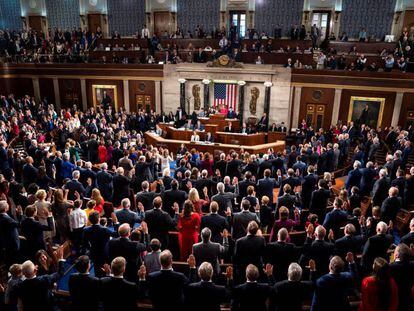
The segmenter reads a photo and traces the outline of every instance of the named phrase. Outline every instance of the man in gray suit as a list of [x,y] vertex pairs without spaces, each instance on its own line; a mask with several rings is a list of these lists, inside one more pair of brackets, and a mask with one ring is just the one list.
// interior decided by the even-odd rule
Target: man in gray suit
[[255,213],[249,211],[250,207],[250,201],[246,200],[241,201],[242,211],[233,215],[232,222],[232,237],[235,241],[240,238],[245,236],[247,232],[247,227],[250,221],[254,221],[258,224],[260,224],[260,217],[259,219],[260,208],[255,207]]
[[217,189],[218,193],[211,198],[211,201],[217,202],[219,206],[219,210],[218,211],[219,215],[224,216],[226,212],[227,208],[232,208],[232,200],[234,200],[238,195],[238,184],[235,185],[235,191],[234,193],[230,192],[225,192],[225,185],[221,182],[217,184]]
[[220,243],[211,242],[211,230],[206,227],[201,232],[201,236],[202,242],[193,245],[193,255],[195,256],[197,267],[204,262],[209,262],[213,267],[215,273],[215,277],[219,276],[220,271],[219,258],[223,256],[228,250],[229,245],[228,240],[228,232],[225,228],[222,235],[223,237],[223,245],[218,244]]

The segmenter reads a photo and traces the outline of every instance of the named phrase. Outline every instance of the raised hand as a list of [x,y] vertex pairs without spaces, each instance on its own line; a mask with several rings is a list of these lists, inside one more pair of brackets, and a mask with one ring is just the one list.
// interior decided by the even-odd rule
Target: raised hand
[[179,212],[179,206],[177,202],[174,202],[173,207],[174,212],[177,213]]
[[309,259],[309,267],[310,271],[316,271],[316,264],[315,260],[311,259],[310,261]]
[[352,252],[348,252],[346,256],[346,258],[345,258],[348,263],[353,263],[354,261],[354,256]]
[[141,265],[138,271],[138,276],[140,280],[143,279],[145,279],[146,275],[146,269],[145,265]]
[[191,254],[187,260],[188,265],[189,263],[190,268],[195,268],[196,266],[196,262],[195,258],[193,254]]
[[269,277],[273,275],[273,265],[272,265],[268,263],[267,263],[264,270],[264,273]]
[[230,217],[232,214],[231,208],[229,207],[227,207],[227,209],[225,213],[227,217]]

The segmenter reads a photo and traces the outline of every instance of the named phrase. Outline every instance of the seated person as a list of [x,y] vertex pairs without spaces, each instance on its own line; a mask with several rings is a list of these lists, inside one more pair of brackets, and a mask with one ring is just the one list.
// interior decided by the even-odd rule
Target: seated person
[[193,130],[205,131],[203,130],[205,130],[205,126],[202,124],[201,123],[200,119],[199,121],[198,119],[195,125],[194,123]]
[[191,142],[196,142],[200,141],[200,136],[195,132],[197,131],[194,131],[191,137]]
[[234,128],[232,126],[232,122],[230,122],[229,121],[228,126],[225,127],[225,132],[231,132],[229,133],[234,132]]
[[264,62],[260,55],[258,55],[255,61],[255,64],[264,64]]
[[226,118],[230,119],[234,119],[237,118],[237,115],[235,111],[234,112],[232,107],[230,107],[227,113]]
[[207,132],[207,134],[205,136],[205,142],[209,142],[212,143],[214,142],[214,138],[212,134],[210,133],[212,132]]
[[268,131],[271,132],[278,132],[278,125],[277,127],[276,123],[272,123],[272,124]]
[[251,134],[251,129],[247,127],[247,125],[244,121],[240,130],[240,133],[245,134]]

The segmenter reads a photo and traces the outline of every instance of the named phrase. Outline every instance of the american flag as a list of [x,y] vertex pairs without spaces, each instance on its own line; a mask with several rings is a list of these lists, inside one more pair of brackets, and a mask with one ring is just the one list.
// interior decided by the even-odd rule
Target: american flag
[[235,84],[219,83],[214,83],[214,106],[215,108],[219,107],[223,104],[228,110],[230,107],[235,111],[236,111],[237,99],[237,85]]

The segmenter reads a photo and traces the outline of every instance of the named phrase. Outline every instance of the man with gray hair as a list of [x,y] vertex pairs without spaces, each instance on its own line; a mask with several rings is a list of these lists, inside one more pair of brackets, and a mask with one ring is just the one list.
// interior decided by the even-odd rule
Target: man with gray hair
[[410,231],[410,232],[405,235],[401,238],[401,242],[406,244],[407,246],[411,246],[409,245],[414,244],[414,218],[412,218],[409,225]]
[[376,257],[381,257],[386,259],[389,257],[387,252],[393,242],[393,236],[387,233],[388,227],[386,223],[380,220],[376,227],[376,232],[377,234],[369,238],[364,247],[361,262],[362,268],[363,266],[365,272],[370,273],[372,270],[372,266],[374,261]]
[[221,311],[221,304],[228,300],[229,293],[224,286],[218,286],[212,282],[213,276],[213,269],[212,265],[208,262],[202,262],[198,269],[198,274],[201,280],[200,282],[189,284],[185,291],[185,299],[188,310],[215,311]]
[[197,243],[193,245],[193,250],[192,252],[196,260],[197,267],[203,262],[207,262],[211,264],[213,268],[215,273],[215,277],[218,277],[220,273],[220,268],[219,259],[222,258],[225,253],[227,253],[229,245],[228,240],[228,232],[225,228],[222,234],[223,238],[223,245],[218,244],[220,243],[211,242],[211,230],[206,227],[201,232],[201,236],[202,242]]
[[74,201],[77,199],[76,192],[79,194],[79,198],[83,200],[84,194],[85,196],[86,191],[83,185],[79,182],[80,174],[79,170],[75,170],[72,174],[72,180],[71,180],[65,184],[64,188],[68,190],[68,199]]
[[357,160],[356,160],[353,165],[353,170],[351,170],[348,174],[345,184],[345,186],[349,194],[352,187],[355,186],[359,187],[360,186],[360,182],[362,175],[361,170],[360,172],[361,162]]
[[381,206],[383,202],[387,197],[388,191],[390,187],[390,183],[388,178],[387,175],[387,170],[383,169],[382,168],[379,172],[379,178],[374,184],[372,192],[372,196],[373,206]]
[[40,276],[37,275],[38,271],[38,267],[30,260],[26,261],[22,264],[22,272],[25,278],[15,289],[15,293],[10,294],[15,295],[21,300],[24,310],[31,311],[41,310],[50,311],[55,310],[53,296],[51,291],[55,282],[63,275],[64,271],[63,248],[60,248],[54,253],[59,261],[58,272],[51,274],[47,274]]
[[298,263],[294,262],[289,265],[287,272],[287,279],[282,280],[274,285],[275,296],[271,298],[270,310],[286,311],[297,310],[302,310],[303,304],[304,302],[312,291],[314,286],[314,281],[316,276],[315,271],[315,261],[310,260],[309,264],[310,272],[309,281],[302,281],[302,268]]
[[218,193],[211,198],[211,201],[217,202],[219,206],[219,210],[218,211],[219,215],[225,216],[225,214],[228,208],[232,209],[232,202],[237,198],[238,194],[237,187],[235,193],[229,192],[225,192],[225,187],[224,183],[220,182],[217,185],[217,191]]
[[19,227],[19,223],[8,215],[9,207],[7,201],[1,199],[0,204],[0,252],[4,255],[7,267],[9,266],[17,261],[18,257],[18,253],[20,248],[20,242],[18,229]]
[[140,223],[144,218],[144,208],[142,204],[138,202],[138,211],[134,212],[130,210],[131,204],[130,199],[126,198],[124,198],[121,202],[121,209],[115,210],[115,214],[120,224],[128,223],[131,228],[133,228],[134,227],[136,223]]
[[362,246],[365,240],[364,236],[359,235],[355,235],[356,231],[355,226],[349,223],[344,227],[344,237],[340,238],[335,241],[335,254],[339,256],[344,259],[347,253],[351,252],[355,255],[361,253]]
[[112,200],[113,188],[113,179],[112,175],[108,172],[108,164],[106,163],[102,163],[101,165],[101,169],[96,175],[96,180],[97,186],[100,190],[101,194],[106,201],[110,201]]

